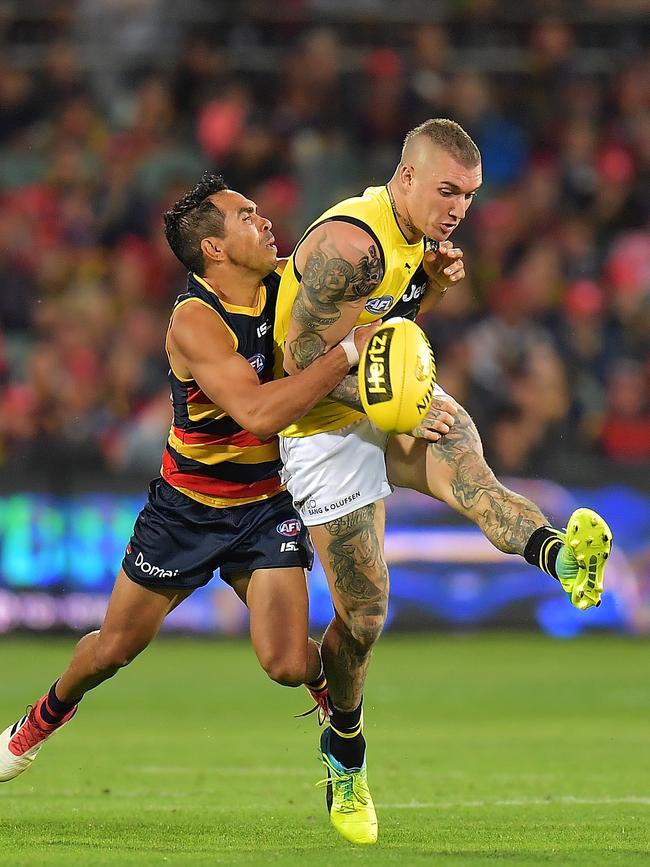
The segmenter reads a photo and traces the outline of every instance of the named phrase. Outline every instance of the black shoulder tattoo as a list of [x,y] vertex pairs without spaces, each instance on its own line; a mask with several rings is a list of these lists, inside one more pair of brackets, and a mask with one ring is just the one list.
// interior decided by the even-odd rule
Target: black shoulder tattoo
[[369,296],[381,282],[385,273],[376,245],[371,244],[366,252],[354,263],[340,257],[330,243],[329,250],[325,251],[326,239],[308,257],[292,311],[292,315],[299,328],[298,336],[289,343],[289,350],[298,369],[304,369],[326,350],[326,341],[320,334],[337,322],[341,315],[341,305]]

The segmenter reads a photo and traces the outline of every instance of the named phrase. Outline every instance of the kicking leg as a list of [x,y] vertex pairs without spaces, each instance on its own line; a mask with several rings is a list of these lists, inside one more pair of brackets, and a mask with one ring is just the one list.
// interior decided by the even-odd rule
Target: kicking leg
[[394,485],[412,489],[445,502],[453,509],[476,523],[491,543],[501,551],[523,555],[526,560],[559,580],[565,590],[570,593],[572,603],[581,609],[600,604],[604,565],[611,549],[611,531],[602,518],[590,510],[581,509],[573,513],[568,522],[569,536],[553,528],[535,504],[501,484],[485,461],[478,431],[467,412],[460,406],[455,423],[449,432],[437,442],[433,443],[403,435],[391,437],[387,451],[388,477]]
[[120,569],[109,603],[104,621],[99,631],[89,633],[78,642],[69,665],[59,679],[26,716],[0,734],[0,780],[9,780],[21,773],[30,766],[46,739],[74,716],[78,703],[84,694],[115,674],[122,667],[126,665],[153,640],[167,614],[193,591],[157,590],[144,587],[132,581]]
[[449,432],[436,443],[431,443],[405,435],[391,437],[387,451],[388,479],[396,486],[409,488],[443,501],[478,525],[490,542],[502,552],[522,554],[531,535],[539,527],[548,526],[548,521],[536,505],[501,484],[485,461],[481,441],[475,425],[466,411],[460,406],[455,423]]

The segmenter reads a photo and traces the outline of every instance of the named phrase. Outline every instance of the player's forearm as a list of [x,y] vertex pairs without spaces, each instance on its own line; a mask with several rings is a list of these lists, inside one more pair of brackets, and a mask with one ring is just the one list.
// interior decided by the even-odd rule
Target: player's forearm
[[333,328],[317,327],[310,321],[308,327],[303,327],[299,330],[290,329],[283,361],[285,372],[294,375],[309,368],[316,360],[326,355],[349,331],[353,324],[354,320],[348,316],[350,321]]
[[358,377],[356,373],[350,373],[329,393],[329,397],[342,403],[347,406],[360,412],[364,412],[360,398],[358,383]]
[[321,400],[328,395],[347,373],[350,367],[346,353],[341,347],[337,346],[311,363],[309,367],[297,374],[264,384],[259,388],[255,407],[250,413],[246,428],[262,439],[267,438],[280,431],[303,416]]
[[426,290],[422,298],[418,314],[427,313],[440,303],[447,291],[447,288],[441,288],[439,284],[429,278],[427,282]]

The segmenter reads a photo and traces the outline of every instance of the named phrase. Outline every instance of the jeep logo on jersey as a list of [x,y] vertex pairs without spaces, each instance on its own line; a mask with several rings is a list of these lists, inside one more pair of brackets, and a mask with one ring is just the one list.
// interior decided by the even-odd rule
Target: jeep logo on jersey
[[382,297],[371,298],[365,305],[365,310],[373,314],[381,314],[386,312],[391,308],[394,299],[392,295],[380,296]]
[[260,374],[263,372],[265,365],[265,355],[258,353],[247,360],[258,374]]
[[301,530],[301,524],[299,520],[295,519],[288,519],[277,525],[276,530],[280,535],[287,537],[293,537],[298,535]]
[[405,303],[415,300],[419,300],[424,294],[428,285],[425,283],[419,285],[412,283],[403,295],[401,301]]

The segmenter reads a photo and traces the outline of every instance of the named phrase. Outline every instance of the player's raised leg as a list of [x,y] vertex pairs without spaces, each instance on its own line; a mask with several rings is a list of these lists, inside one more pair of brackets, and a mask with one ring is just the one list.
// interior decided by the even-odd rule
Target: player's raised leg
[[507,553],[520,554],[529,562],[559,580],[574,605],[581,609],[599,605],[603,589],[603,570],[611,549],[612,534],[606,522],[596,513],[588,509],[578,509],[568,520],[566,533],[549,526],[548,520],[533,502],[507,488],[497,479],[485,460],[479,434],[470,416],[462,407],[458,407],[455,423],[449,432],[435,443],[402,435],[391,437],[387,450],[388,479],[396,486],[410,488],[445,502],[456,511],[475,522],[494,546]]
[[90,633],[79,641],[67,668],[46,694],[40,698],[28,713],[0,734],[0,781],[12,780],[30,766],[46,740],[72,718],[83,695],[109,678],[135,658],[155,637],[166,615],[193,591],[191,590],[159,590],[142,586],[132,581],[120,569],[101,629]]
[[330,725],[321,736],[321,756],[327,772],[327,803],[333,825],[346,839],[358,844],[372,844],[377,840],[377,818],[368,786],[365,753],[365,742],[362,732],[362,703],[365,678],[373,647],[382,630],[386,616],[389,586],[388,573],[383,555],[385,512],[383,501],[378,501],[327,523],[309,528],[326,574],[336,613],[323,638],[322,653],[332,709]]

